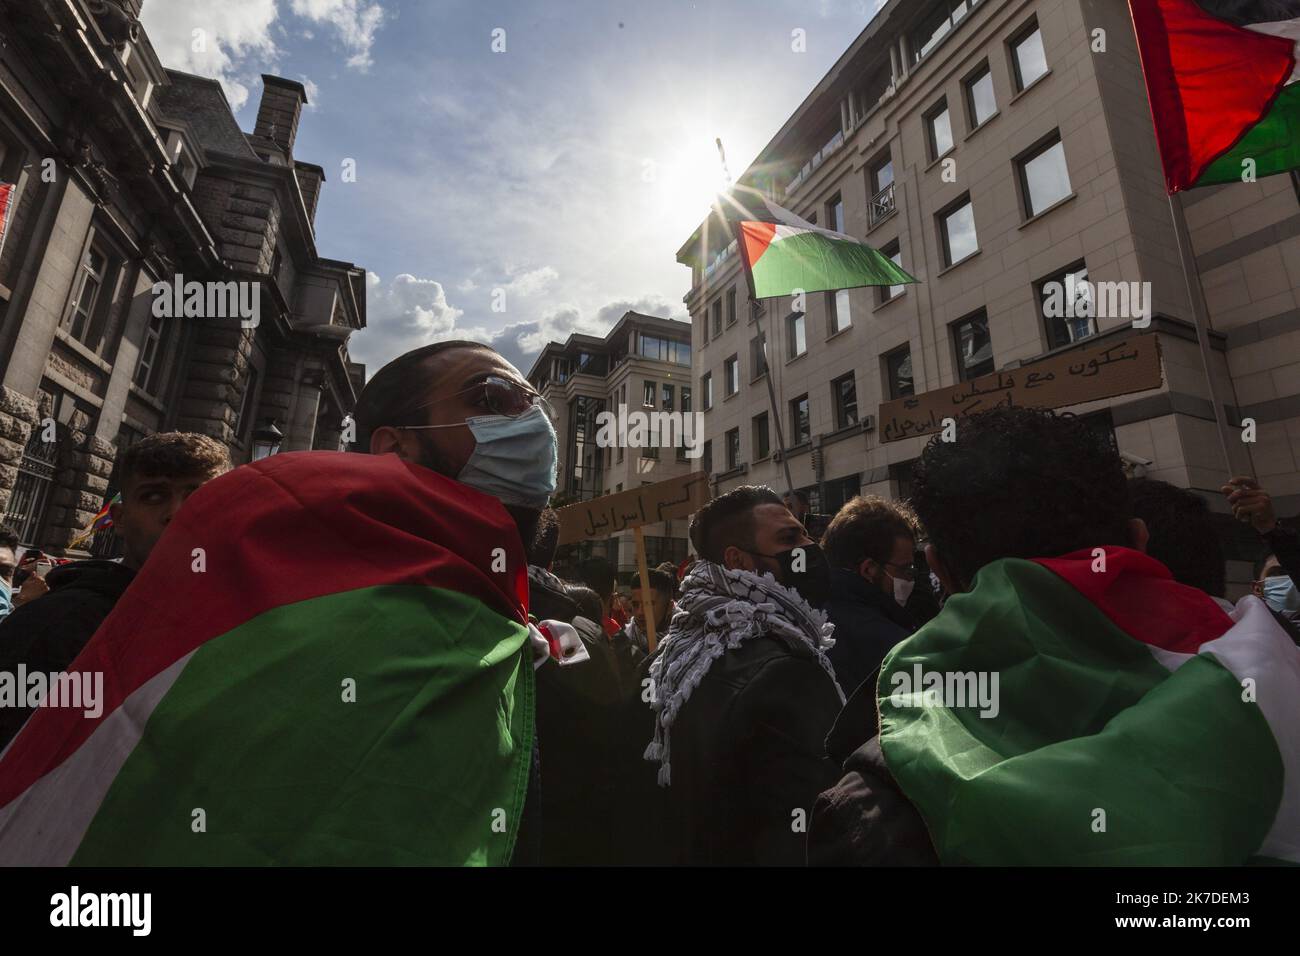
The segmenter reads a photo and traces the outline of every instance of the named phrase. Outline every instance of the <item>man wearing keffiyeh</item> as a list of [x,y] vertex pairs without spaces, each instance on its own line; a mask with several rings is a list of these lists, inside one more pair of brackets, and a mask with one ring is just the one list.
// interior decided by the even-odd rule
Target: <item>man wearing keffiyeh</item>
[[644,756],[659,763],[658,783],[665,787],[673,848],[678,863],[723,865],[800,864],[805,861],[806,819],[816,796],[836,774],[824,753],[824,740],[844,700],[827,656],[833,629],[817,606],[826,596],[829,569],[819,548],[772,490],[745,486],[709,502],[692,520],[690,538],[701,559],[682,582],[682,594],[668,634],[650,668],[654,737]]

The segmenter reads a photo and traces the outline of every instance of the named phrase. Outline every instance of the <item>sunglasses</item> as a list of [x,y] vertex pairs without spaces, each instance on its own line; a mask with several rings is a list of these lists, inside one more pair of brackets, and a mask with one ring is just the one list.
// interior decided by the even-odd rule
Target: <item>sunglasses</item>
[[[547,414],[551,414],[549,403],[538,393],[529,388],[501,376],[489,375],[484,380],[443,399],[417,406],[417,410],[431,406],[447,399],[477,392],[481,393],[475,402],[494,414],[517,419],[534,408],[540,405]],[[440,425],[396,426],[404,430],[424,430],[464,426],[464,421]]]

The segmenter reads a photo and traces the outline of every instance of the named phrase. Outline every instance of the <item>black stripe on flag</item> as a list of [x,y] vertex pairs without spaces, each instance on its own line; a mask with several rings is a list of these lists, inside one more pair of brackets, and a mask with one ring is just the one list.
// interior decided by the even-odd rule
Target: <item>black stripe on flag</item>
[[1300,19],[1300,0],[1196,0],[1199,6],[1210,14],[1238,26]]

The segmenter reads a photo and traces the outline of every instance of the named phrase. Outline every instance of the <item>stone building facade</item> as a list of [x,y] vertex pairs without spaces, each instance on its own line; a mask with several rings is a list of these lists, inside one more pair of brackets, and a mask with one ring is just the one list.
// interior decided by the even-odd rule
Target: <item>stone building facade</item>
[[[278,428],[284,451],[339,447],[344,423],[364,379],[364,368],[348,358],[347,339],[366,322],[364,270],[352,264],[321,257],[316,246],[314,218],[325,176],[321,167],[295,159],[292,151],[307,97],[301,83],[266,75],[255,130],[244,133],[216,81],[164,69],[138,21],[142,0],[0,0],[0,182],[14,186],[0,258],[0,497],[23,543],[61,554],[113,491],[113,464],[124,447],[152,432],[175,429],[206,433],[226,443],[237,465],[253,457],[254,433]],[[154,286],[178,282],[242,293],[257,324],[212,299],[189,314],[161,315]]]
[[[1220,515],[1234,582],[1248,581],[1256,539],[1229,519],[1219,488],[1229,472],[1254,474],[1274,493],[1281,515],[1300,513],[1300,180],[1286,176],[1190,191],[1168,203],[1132,26],[1125,3],[1096,0],[888,0],[739,180],[801,216],[862,239],[899,262],[921,284],[809,295],[800,314],[789,297],[749,305],[747,283],[726,226],[712,216],[684,243],[677,260],[692,267],[692,287],[685,299],[693,324],[695,368],[718,491],[753,482],[783,487],[786,463],[794,485],[810,493],[816,510],[831,510],[857,492],[907,497],[912,466],[927,438],[885,442],[876,422],[881,404],[1131,335],[1132,317],[1115,314],[1066,323],[1049,315],[1043,291],[1052,281],[1151,282],[1151,327],[1162,344],[1162,387],[1071,407],[1108,432],[1138,471],[1199,492]],[[1208,307],[1209,385],[1192,308],[1202,289]],[[1179,235],[1190,241],[1195,261],[1190,294],[1179,253]],[[1227,463],[1215,418],[1216,397],[1230,429]],[[774,414],[784,427],[788,462],[778,462]],[[1243,442],[1238,424],[1247,417],[1257,422],[1256,442]],[[769,374],[778,399],[769,409]]]

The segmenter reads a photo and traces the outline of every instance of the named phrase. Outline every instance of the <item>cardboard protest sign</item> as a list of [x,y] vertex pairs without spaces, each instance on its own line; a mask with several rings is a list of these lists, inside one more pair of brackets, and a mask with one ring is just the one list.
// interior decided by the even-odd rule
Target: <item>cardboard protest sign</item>
[[953,386],[883,403],[880,407],[881,441],[886,443],[941,431],[945,418],[957,419],[996,406],[1057,408],[1160,387],[1163,380],[1158,337],[1153,334],[1141,334],[1122,339],[1113,344],[1074,351],[1014,369],[989,374]]
[[560,526],[559,544],[569,544],[588,539],[601,538],[623,531],[673,518],[689,517],[709,500],[709,478],[705,472],[695,472],[688,475],[663,481],[612,495],[595,498],[558,509],[557,514]]

